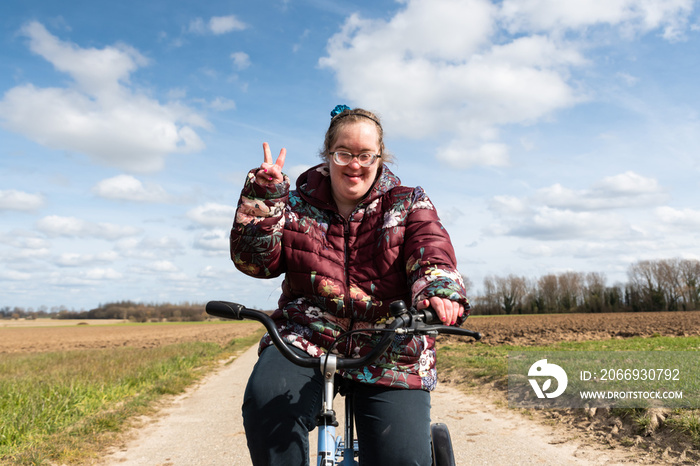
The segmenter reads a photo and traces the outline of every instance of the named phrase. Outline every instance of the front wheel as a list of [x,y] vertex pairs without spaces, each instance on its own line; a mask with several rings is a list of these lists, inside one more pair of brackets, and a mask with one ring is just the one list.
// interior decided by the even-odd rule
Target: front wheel
[[455,466],[455,462],[451,439],[447,425],[440,423],[435,423],[431,425],[431,441],[433,460],[433,466]]

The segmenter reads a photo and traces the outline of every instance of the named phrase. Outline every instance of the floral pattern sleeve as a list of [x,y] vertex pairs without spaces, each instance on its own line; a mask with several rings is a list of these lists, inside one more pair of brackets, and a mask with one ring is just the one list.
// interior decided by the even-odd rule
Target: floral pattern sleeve
[[248,275],[260,278],[272,278],[278,276],[284,272],[283,256],[281,247],[285,218],[284,214],[289,192],[289,179],[285,174],[283,183],[267,186],[258,185],[255,181],[255,170],[251,170],[248,174],[239,201],[230,237],[230,250],[231,258],[237,268]]
[[434,297],[446,298],[463,304],[465,308],[465,314],[456,324],[461,324],[468,314],[469,305],[463,278],[456,268],[456,261],[453,248],[448,234],[439,220],[434,206],[422,189],[418,186],[414,192],[413,200],[408,215],[406,237],[406,270],[414,304],[423,299]]

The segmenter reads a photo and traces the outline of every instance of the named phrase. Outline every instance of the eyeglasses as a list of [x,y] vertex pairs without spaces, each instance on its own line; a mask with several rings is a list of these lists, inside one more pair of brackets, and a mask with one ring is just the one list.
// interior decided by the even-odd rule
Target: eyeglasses
[[357,158],[359,164],[363,167],[368,167],[375,163],[376,159],[382,156],[378,154],[367,153],[363,153],[356,155],[346,151],[337,151],[331,153],[334,161],[337,165],[344,166],[348,165],[352,160],[353,158]]

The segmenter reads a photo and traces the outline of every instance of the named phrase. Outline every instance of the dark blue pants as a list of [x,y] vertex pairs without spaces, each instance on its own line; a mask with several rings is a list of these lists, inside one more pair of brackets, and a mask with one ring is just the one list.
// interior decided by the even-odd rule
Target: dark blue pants
[[[290,362],[272,346],[263,351],[248,382],[242,407],[244,424],[251,458],[254,465],[301,466],[309,464],[309,449],[308,432],[315,428],[317,414],[321,411],[323,380],[319,369],[301,368]],[[419,465],[431,465],[430,430],[430,393],[422,390],[391,389],[362,383],[352,383],[350,388],[355,404],[355,420],[358,440],[360,447],[360,464],[364,466]],[[344,433],[341,425],[336,433]],[[339,406],[336,411],[342,412],[343,408]]]

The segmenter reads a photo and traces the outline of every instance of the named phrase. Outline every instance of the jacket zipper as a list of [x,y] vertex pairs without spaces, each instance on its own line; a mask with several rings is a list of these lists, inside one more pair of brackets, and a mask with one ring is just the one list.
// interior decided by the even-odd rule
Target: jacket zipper
[[349,270],[349,233],[350,228],[349,227],[349,221],[344,219],[344,269],[346,289],[349,290],[350,285]]
[[[344,226],[344,268],[346,291],[349,292],[350,288],[349,265],[349,247],[350,225],[349,220],[343,218]],[[346,351],[346,356],[351,356],[354,346],[354,337],[352,334],[349,340],[348,351]],[[351,313],[349,331],[352,330],[354,326],[354,318]],[[346,295],[344,298],[344,307],[352,302]],[[353,311],[350,305],[349,307],[351,312]]]

